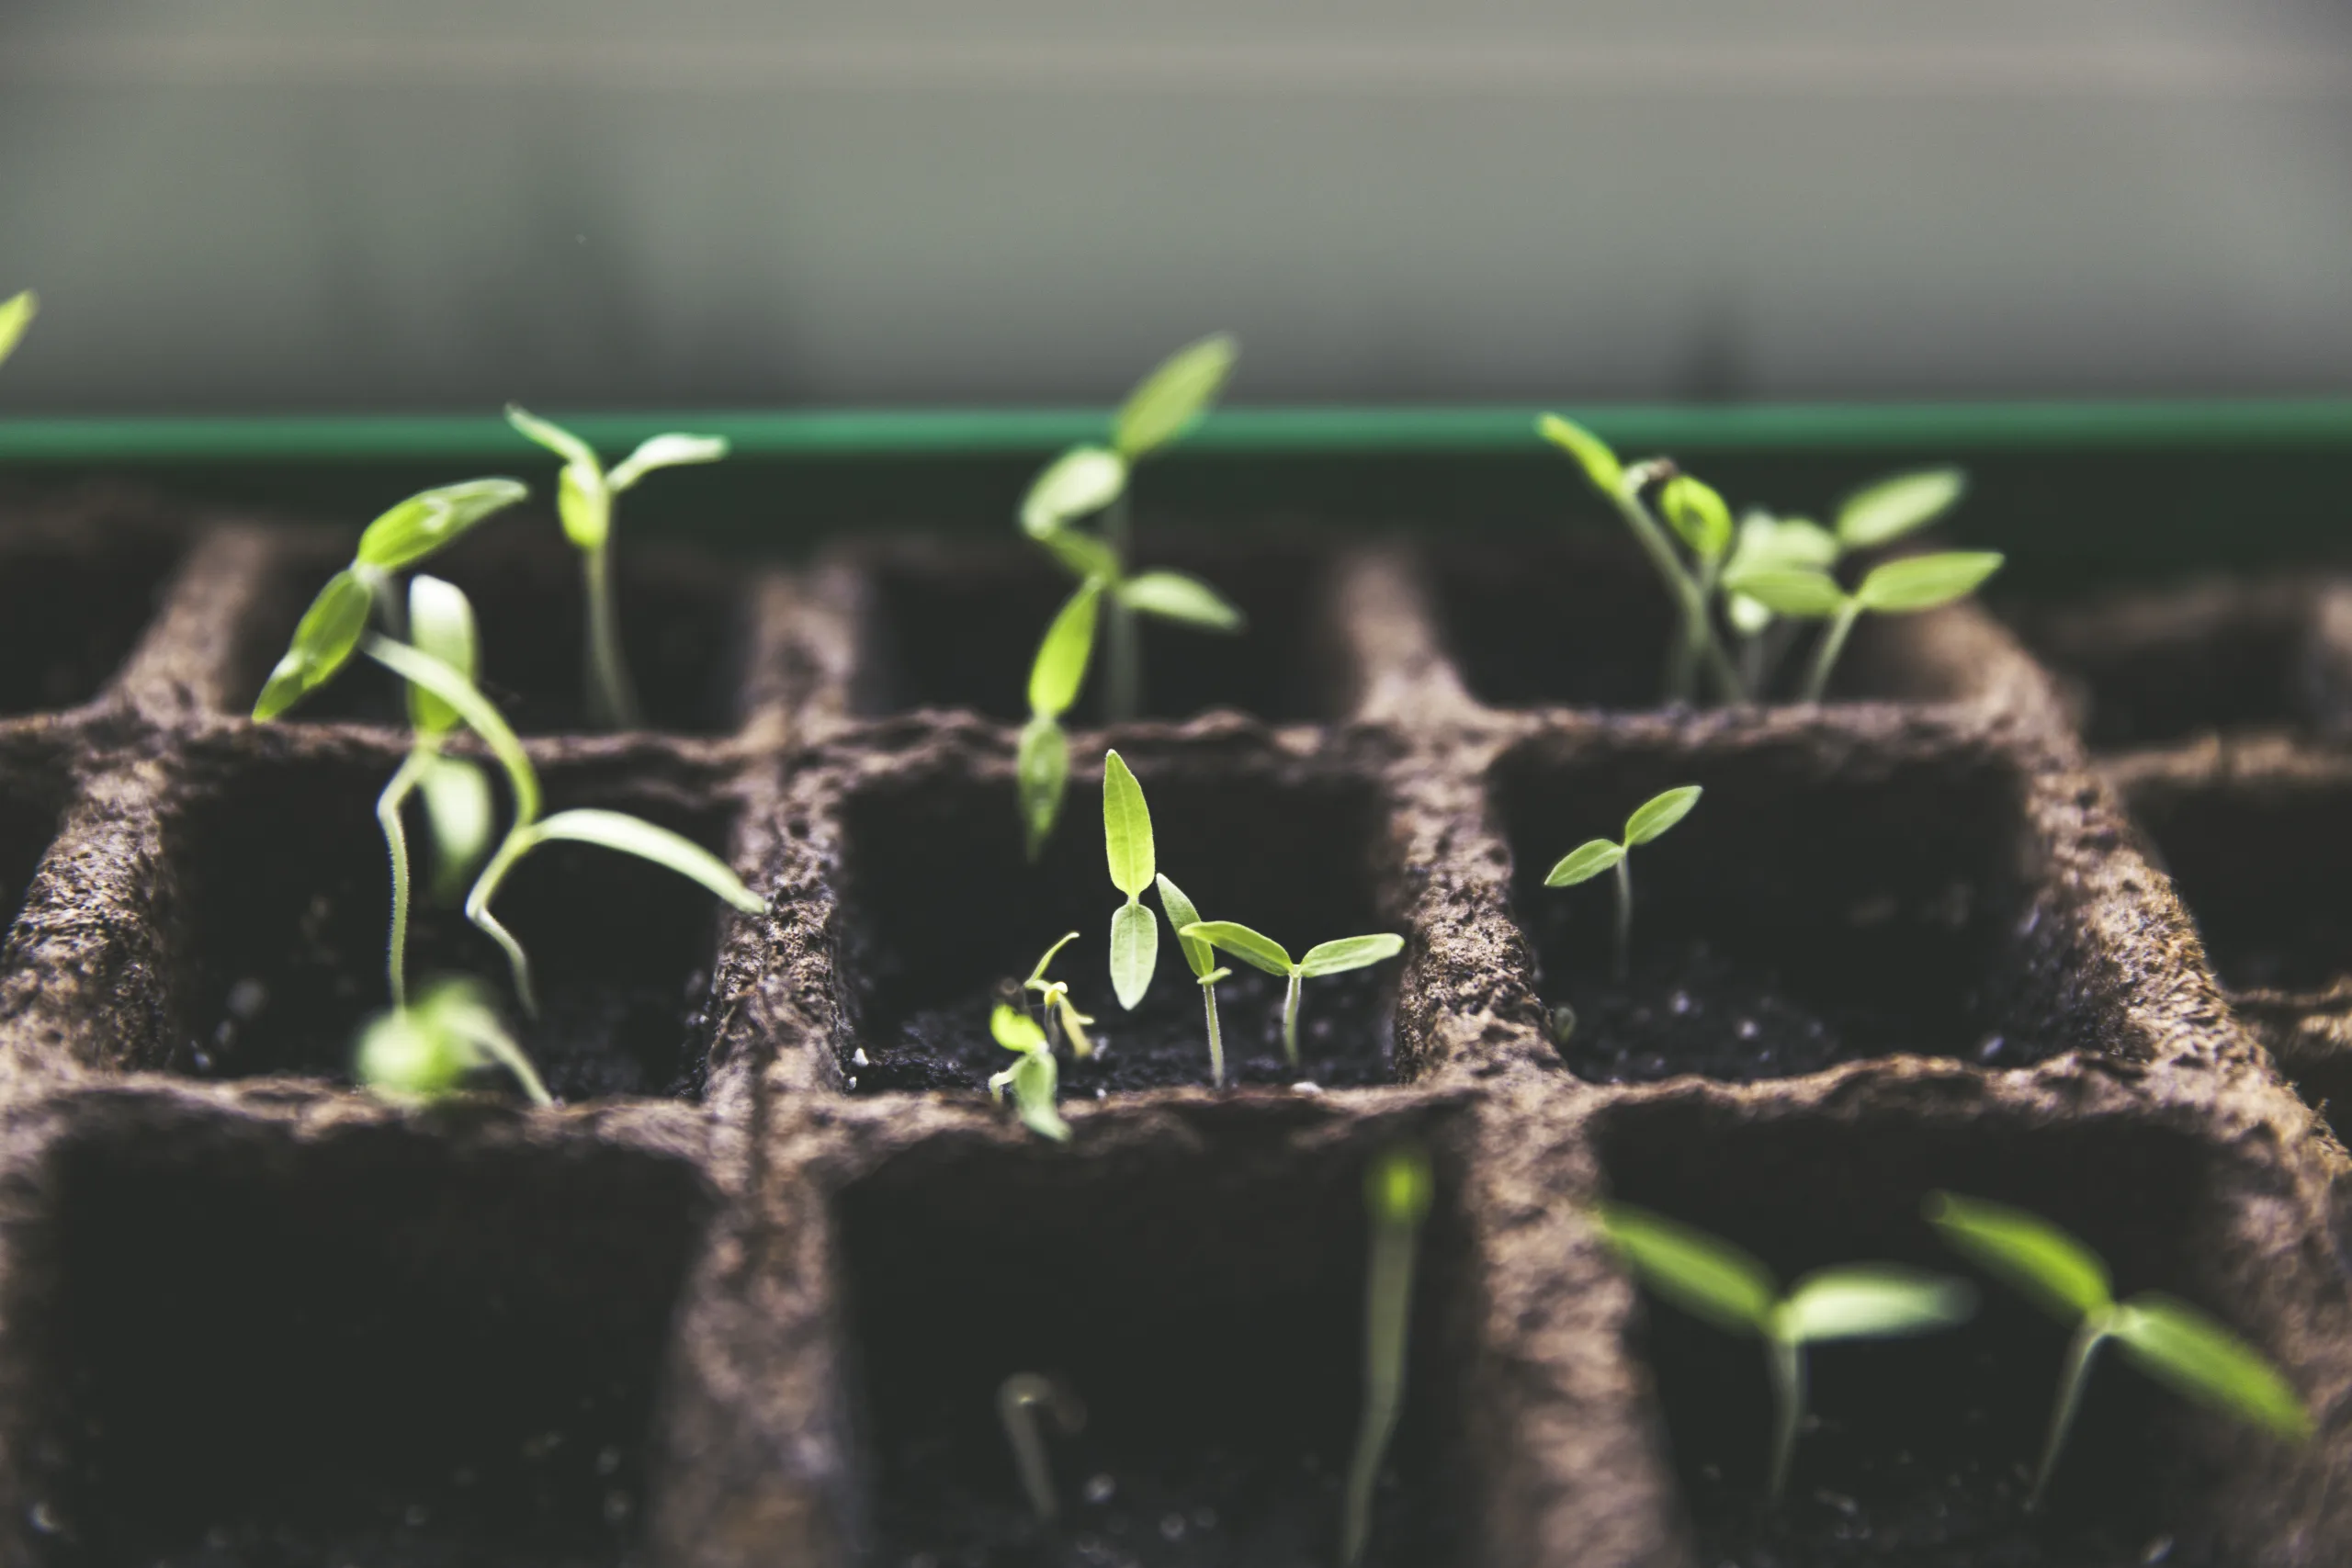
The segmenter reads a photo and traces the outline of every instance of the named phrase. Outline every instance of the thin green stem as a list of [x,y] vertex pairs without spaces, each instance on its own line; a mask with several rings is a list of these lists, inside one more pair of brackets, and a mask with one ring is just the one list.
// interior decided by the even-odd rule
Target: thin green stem
[[410,863],[401,816],[402,807],[432,761],[433,751],[421,743],[409,752],[378,799],[376,814],[388,847],[391,879],[391,903],[387,966],[390,999],[394,1009],[406,1009],[405,956],[411,897]]
[[526,1015],[535,1019],[539,1015],[528,956],[514,934],[490,912],[489,905],[506,874],[537,840],[527,824],[518,821],[481,874],[467,897],[464,910],[469,920],[494,940],[506,954],[519,1002]]
[[586,663],[588,681],[588,701],[592,720],[608,728],[636,728],[641,722],[637,696],[629,677],[621,647],[617,615],[613,595],[609,538],[583,554],[583,570],[587,614]]
[[1614,977],[1621,986],[1628,980],[1630,968],[1630,934],[1633,907],[1633,886],[1630,876],[1630,854],[1629,851],[1615,865],[1616,908],[1614,958]]
[[1343,1519],[1341,1562],[1345,1568],[1360,1564],[1369,1539],[1374,1492],[1380,1463],[1396,1427],[1404,1389],[1408,1335],[1417,1251],[1417,1223],[1389,1219],[1374,1224],[1368,1263],[1365,1310],[1365,1402],[1348,1474]]
[[1832,670],[1861,612],[1860,601],[1849,597],[1821,637],[1802,700],[1807,703],[1820,703],[1824,698]]
[[1009,1376],[999,1389],[998,1404],[1000,1418],[1014,1455],[1017,1471],[1032,1507],[1041,1521],[1051,1523],[1058,1517],[1058,1502],[1036,1413],[1038,1405],[1052,1406],[1056,1392],[1046,1380],[1032,1372]]
[[1200,983],[1204,999],[1208,1047],[1212,1069],[1213,1086],[1221,1089],[1226,1081],[1220,1022],[1216,1003],[1214,981],[1204,980]]
[[[1739,679],[1714,634],[1704,595],[1679,558],[1661,525],[1649,512],[1638,494],[1645,472],[1637,466],[1615,492],[1612,501],[1667,584],[1680,612],[1680,644],[1669,649],[1668,675],[1672,681],[1677,664],[1683,661],[1679,648],[1693,649],[1721,690],[1733,694],[1739,691]],[[1669,702],[1688,702],[1694,696],[1692,671],[1683,670],[1679,689],[1670,684],[1665,695]]]
[[1774,1438],[1768,1495],[1776,1504],[1784,1493],[1806,1400],[1806,1371],[1803,1345],[1776,1333],[1767,1337],[1768,1365],[1775,1403]]
[[1289,1066],[1295,1069],[1300,1066],[1297,1040],[1297,1022],[1303,977],[1302,972],[1295,967],[1289,972],[1283,1015],[1283,1043]]
[[[1106,723],[1132,722],[1140,716],[1144,703],[1139,628],[1135,612],[1122,601],[1114,585],[1107,595],[1106,662],[1104,699]],[[1111,502],[1105,513],[1104,539],[1114,555],[1122,581],[1129,574],[1132,562],[1132,528],[1128,498],[1125,491]]]
[[2039,1508],[2078,1409],[2097,1350],[2106,1337],[2110,1318],[2107,1312],[2087,1314],[2076,1330],[2064,1361],[2042,1452],[2026,1507],[2029,1512]]

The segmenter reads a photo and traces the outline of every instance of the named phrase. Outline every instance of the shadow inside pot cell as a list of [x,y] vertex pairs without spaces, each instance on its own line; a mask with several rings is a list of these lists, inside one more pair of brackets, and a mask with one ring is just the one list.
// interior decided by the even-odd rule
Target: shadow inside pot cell
[[[1064,1098],[1210,1081],[1202,997],[1151,891],[1142,899],[1159,923],[1159,964],[1149,992],[1135,1012],[1121,1010],[1107,977],[1111,915],[1123,903],[1106,872],[1099,776],[1072,781],[1059,828],[1037,864],[1025,861],[1011,782],[952,765],[864,789],[847,803],[840,998],[865,1061],[842,1064],[859,1090],[981,1088],[1010,1058],[989,1034],[989,1013],[1008,983],[1015,987],[1056,938],[1078,931],[1050,970],[1096,1023],[1102,1049],[1090,1060],[1063,1059]],[[1346,781],[1282,782],[1249,768],[1165,772],[1136,760],[1152,814],[1159,865],[1209,919],[1239,919],[1298,953],[1321,941],[1388,930],[1372,898],[1374,807],[1367,788]],[[1286,1064],[1279,1039],[1283,983],[1237,962],[1217,989],[1228,1083],[1360,1085],[1391,1080],[1396,960],[1305,984],[1300,1016],[1300,1067]]]
[[[2029,1568],[2094,1562],[2218,1562],[2208,1537],[2219,1516],[2225,1451],[2252,1477],[2280,1450],[2160,1388],[2112,1349],[2103,1351],[2041,1516],[2023,1513],[2070,1330],[1951,1252],[1920,1216],[1924,1195],[1939,1188],[2027,1207],[2081,1236],[2108,1260],[2121,1296],[2158,1287],[2233,1319],[2267,1287],[2256,1269],[2224,1277],[2210,1259],[2220,1220],[2217,1162],[2207,1148],[2172,1131],[2110,1121],[2072,1126],[1993,1114],[1927,1121],[1893,1113],[1863,1121],[1791,1112],[1760,1117],[1690,1101],[1623,1105],[1604,1117],[1600,1146],[1611,1194],[1737,1243],[1770,1265],[1784,1289],[1813,1269],[1853,1262],[1897,1262],[1972,1279],[1983,1292],[1976,1317],[1956,1330],[1914,1339],[1824,1345],[1810,1351],[1812,1425],[1800,1436],[1787,1496],[1777,1508],[1764,1502],[1772,1412],[1761,1348],[1642,1292],[1635,1339],[1655,1377],[1672,1459],[1704,1562],[1750,1568],[1803,1562],[1817,1568],[1938,1568],[1994,1562]],[[2143,1555],[2169,1539],[2169,1557]]]
[[413,1127],[346,1127],[323,1135],[117,1100],[94,1107],[51,1156],[51,1215],[14,1238],[9,1318],[28,1397],[11,1404],[12,1453],[26,1457],[28,1549],[56,1563],[209,1568],[231,1563],[431,1563],[446,1568],[576,1568],[630,1561],[646,1485],[648,1435],[670,1319],[701,1224],[702,1190],[684,1164],[608,1146],[533,1147],[455,1142]]
[[[1538,984],[1566,1065],[1593,1082],[1646,1081],[1690,1072],[1732,1081],[1798,1076],[1854,1059],[1897,1054],[1946,1055],[1999,1068],[2023,1065],[2094,1040],[2090,1002],[2070,995],[2061,923],[2030,898],[2032,862],[2018,773],[2001,754],[1962,742],[1928,746],[1806,733],[1720,739],[1683,750],[1664,740],[1623,739],[1570,749],[1538,741],[1503,757],[1490,784],[1512,848],[1514,915],[1535,946]],[[1662,838],[1634,849],[1631,964],[1626,982],[1613,976],[1615,886],[1609,874],[1577,886],[1545,887],[1551,866],[1589,838],[1617,838],[1630,811],[1659,790],[1689,783],[1706,789],[1697,809]]]
[[[863,1380],[864,1449],[874,1457],[867,1495],[883,1562],[983,1562],[1073,1568],[1113,1561],[1147,1568],[1332,1562],[1344,1476],[1361,1406],[1365,1240],[1361,1176],[1369,1144],[1299,1145],[1267,1119],[1207,1118],[1191,1122],[1201,1142],[1080,1145],[1075,1151],[978,1145],[909,1152],[847,1189],[839,1200],[843,1262]],[[1422,1233],[1405,1406],[1376,1502],[1369,1562],[1438,1567],[1464,1562],[1473,1511],[1469,1480],[1445,1460],[1459,1450],[1463,1378],[1453,1327],[1466,1318],[1463,1228],[1442,1157],[1438,1201]],[[1056,1377],[1085,1405],[1083,1430],[1046,1439],[1063,1516],[1058,1530],[1041,1528],[1024,1499],[994,1403],[1002,1380],[1023,1371]]]
[[0,716],[61,710],[93,699],[125,662],[158,608],[165,584],[182,554],[178,540],[161,533],[105,530],[82,542],[48,535],[0,547]]
[[[179,1046],[168,1066],[194,1076],[229,1077],[283,1073],[347,1082],[356,1029],[389,1002],[385,967],[390,876],[374,804],[395,762],[388,754],[315,762],[257,762],[232,769],[172,828],[187,867],[177,906]],[[447,902],[428,897],[430,835],[417,808],[406,817],[418,893],[413,908],[408,964],[412,988],[445,973],[477,976],[492,991],[553,1094],[565,1100],[619,1094],[698,1095],[708,1034],[703,1006],[725,907],[697,885],[638,859],[581,844],[553,843],[534,852],[510,877],[493,908],[529,953],[544,1012],[536,1022],[519,1016],[503,953],[461,915],[462,887]],[[728,816],[714,804],[689,805],[689,788],[591,766],[542,770],[549,807],[593,806],[628,810],[724,852]],[[484,1086],[508,1091],[499,1076]]]
[[41,861],[56,836],[62,802],[62,782],[40,764],[0,761],[0,948],[5,948],[6,933],[22,908]]

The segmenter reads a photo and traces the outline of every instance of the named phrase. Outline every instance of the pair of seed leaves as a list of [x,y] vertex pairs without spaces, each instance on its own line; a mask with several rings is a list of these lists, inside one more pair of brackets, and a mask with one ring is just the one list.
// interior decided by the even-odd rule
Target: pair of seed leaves
[[592,447],[573,434],[514,404],[507,405],[504,417],[519,433],[564,459],[558,484],[558,513],[568,540],[582,552],[601,549],[610,538],[614,499],[656,468],[716,462],[729,456],[729,444],[725,437],[675,434],[658,434],[642,442],[630,456],[607,471]]
[[493,1066],[512,1073],[534,1105],[549,1106],[554,1101],[527,1055],[509,1032],[483,987],[475,979],[461,976],[434,981],[408,1007],[390,1009],[371,1020],[362,1032],[356,1060],[357,1075],[371,1089],[390,1099],[423,1102],[442,1099],[459,1089],[474,1072]]
[[1056,1142],[1068,1142],[1071,1131],[1057,1109],[1058,1069],[1045,1032],[1036,1021],[1020,1009],[1001,1002],[991,1011],[991,1035],[1001,1047],[1018,1054],[1014,1065],[988,1080],[991,1096],[1001,1100],[1006,1087],[1012,1090],[1019,1115],[1032,1132]]
[[1114,913],[1110,942],[1110,975],[1121,1007],[1131,1010],[1143,1000],[1157,967],[1158,925],[1139,897],[1157,883],[1164,908],[1194,976],[1211,979],[1218,949],[1278,977],[1301,978],[1337,974],[1382,962],[1402,951],[1404,939],[1392,933],[1351,937],[1317,944],[1295,961],[1280,944],[1238,921],[1200,921],[1191,901],[1168,878],[1158,874],[1151,819],[1139,783],[1117,751],[1110,750],[1104,763],[1104,822],[1106,852],[1111,880],[1127,901]]
[[1593,838],[1567,853],[1548,873],[1544,886],[1556,887],[1578,885],[1617,866],[1634,846],[1652,841],[1672,829],[1692,810],[1702,795],[1702,785],[1684,785],[1666,790],[1640,805],[1628,818],[1621,842]]
[[31,290],[25,290],[0,302],[0,362],[4,362],[9,357],[29,326],[38,310],[37,297]]

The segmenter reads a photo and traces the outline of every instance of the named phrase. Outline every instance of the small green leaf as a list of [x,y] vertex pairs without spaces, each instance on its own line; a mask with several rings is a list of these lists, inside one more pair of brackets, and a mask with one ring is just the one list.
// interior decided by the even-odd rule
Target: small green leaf
[[[419,573],[410,581],[409,626],[412,646],[448,665],[470,682],[478,682],[477,637],[471,604],[460,589],[442,580]],[[412,726],[421,734],[437,738],[457,727],[460,719],[455,709],[421,686],[410,684],[408,692]]]
[[557,813],[537,823],[528,830],[534,842],[556,840],[578,841],[636,856],[696,882],[745,914],[758,914],[766,907],[763,900],[750,890],[720,858],[680,834],[638,818],[609,810],[583,808]]
[[2185,1303],[2152,1291],[2136,1296],[2117,1309],[2109,1331],[2137,1364],[2186,1396],[2295,1440],[2307,1438],[2312,1427],[2306,1410],[2274,1366],[2257,1351],[2207,1315]]
[[610,536],[612,510],[611,494],[605,477],[594,465],[568,464],[559,474],[557,502],[560,521],[568,541],[580,550],[590,551],[602,547]]
[[510,780],[515,797],[514,804],[518,822],[536,820],[540,806],[537,775],[520,740],[494,707],[466,677],[441,661],[405,644],[370,633],[362,645],[368,655],[410,682],[424,685],[453,707],[496,756]]
[[1834,579],[1822,571],[1778,568],[1728,573],[1723,581],[1725,591],[1751,598],[1777,615],[1796,618],[1824,618],[1839,614],[1848,597]]
[[1068,739],[1060,726],[1050,715],[1035,714],[1021,732],[1016,764],[1016,781],[1028,858],[1035,862],[1056,824],[1066,789],[1069,766]]
[[1214,631],[1237,632],[1245,625],[1243,614],[1201,581],[1174,571],[1155,570],[1140,573],[1123,581],[1115,591],[1121,603],[1131,610]]
[[1564,449],[1578,461],[1594,488],[1608,496],[1616,496],[1623,480],[1623,467],[1609,446],[1584,427],[1557,414],[1546,413],[1538,418],[1537,427],[1541,436]]
[[288,650],[274,668],[257,699],[252,717],[264,723],[278,716],[304,696],[329,682],[347,662],[365,631],[374,599],[368,582],[360,571],[348,568],[329,580],[300,619]]
[[1038,474],[1022,502],[1020,513],[1023,527],[1031,536],[1042,539],[1075,519],[1097,512],[1117,498],[1126,484],[1126,463],[1118,454],[1101,447],[1082,446],[1069,449]]
[[1097,536],[1076,528],[1064,528],[1042,536],[1037,541],[1081,582],[1095,581],[1106,582],[1117,581],[1121,571],[1117,552]]
[[1721,557],[1730,546],[1733,535],[1733,523],[1728,506],[1717,491],[1692,476],[1679,473],[1662,487],[1658,500],[1663,515],[1683,542],[1703,561]]
[[1114,993],[1124,1010],[1132,1010],[1144,999],[1156,970],[1159,927],[1150,908],[1134,902],[1120,906],[1114,913],[1111,933],[1109,971]]
[[567,466],[579,465],[602,472],[600,459],[589,445],[560,425],[532,414],[519,405],[511,403],[504,410],[509,424],[537,445],[563,458]]
[[2004,557],[1996,552],[1947,552],[1893,560],[1875,568],[1862,581],[1855,595],[1866,610],[1881,614],[1917,613],[1951,603],[1972,592],[2003,565]]
[[1950,1246],[2069,1324],[2107,1310],[2112,1303],[2110,1275],[2102,1260],[2075,1236],[2039,1216],[2009,1206],[1939,1191],[1928,1195],[1925,1215]]
[[514,1077],[533,1104],[546,1106],[554,1103],[530,1060],[512,1036],[484,987],[470,978],[459,977],[434,983],[418,1006],[434,1028],[462,1043],[479,1063],[503,1066]]
[[1579,846],[1557,862],[1546,876],[1545,886],[1555,887],[1580,884],[1613,868],[1625,857],[1623,845],[1607,840],[1594,839]]
[[1744,636],[1754,637],[1771,624],[1774,618],[1771,611],[1760,602],[1742,594],[1727,595],[1725,605],[1726,615],[1734,628]]
[[1180,949],[1196,977],[1205,977],[1216,968],[1215,951],[1211,944],[1198,938],[1181,935],[1186,928],[1200,922],[1198,913],[1193,903],[1169,877],[1162,874],[1156,878],[1163,911],[1170,928],[1179,933]]
[[1000,1001],[991,1012],[990,1026],[992,1037],[1001,1047],[1017,1052],[1042,1052],[1047,1050],[1047,1040],[1040,1024],[1027,1013]]
[[31,290],[26,290],[0,302],[0,362],[5,362],[16,348],[39,310],[37,298]]
[[1965,1280],[1894,1265],[1864,1264],[1820,1269],[1799,1281],[1774,1313],[1773,1333],[1796,1344],[1842,1339],[1894,1337],[1925,1334],[1962,1323],[1974,1314],[1977,1292]]
[[1132,901],[1151,886],[1157,871],[1151,821],[1144,795],[1133,773],[1114,750],[1104,755],[1103,811],[1107,863],[1113,885]]
[[511,479],[492,478],[470,480],[423,491],[401,502],[380,515],[363,531],[355,558],[357,565],[394,571],[421,562],[483,521],[527,498],[527,487]]
[[1846,548],[1857,550],[1880,547],[1924,526],[1951,508],[1965,491],[1965,475],[1957,468],[1944,468],[1905,473],[1878,480],[1849,496],[1840,507],[1836,523],[1837,536]]
[[430,1013],[421,1006],[390,1010],[371,1019],[361,1031],[354,1068],[360,1083],[381,1097],[398,1102],[428,1102],[456,1092],[479,1063],[463,1040],[437,1025]]
[[434,880],[435,894],[445,901],[454,901],[464,892],[464,883],[490,851],[494,829],[494,810],[490,781],[481,768],[468,759],[435,757],[419,777],[418,786],[434,845],[435,871]]
[[1073,705],[1084,682],[1095,639],[1102,585],[1100,579],[1086,581],[1059,609],[1042,640],[1029,677],[1028,700],[1032,713],[1057,718]]
[[1650,1288],[1690,1313],[1731,1332],[1764,1333],[1778,1292],[1772,1276],[1759,1260],[1728,1242],[1634,1205],[1613,1202],[1596,1205],[1595,1215],[1603,1235]]
[[1365,1180],[1367,1209],[1374,1222],[1383,1225],[1414,1227],[1419,1225],[1432,1203],[1434,1182],[1427,1151],[1416,1144],[1408,1143],[1381,1151],[1366,1168]]
[[1046,970],[1054,958],[1062,949],[1081,934],[1073,930],[1056,942],[1042,954],[1024,984],[1024,988],[1043,988]]
[[1405,948],[1404,937],[1390,932],[1339,939],[1316,945],[1303,954],[1296,964],[1299,974],[1310,977],[1331,975],[1366,967],[1396,956]]
[[1655,840],[1681,821],[1698,803],[1702,794],[1702,787],[1694,784],[1675,787],[1660,793],[1638,807],[1627,819],[1623,842],[1629,847]]
[[1194,343],[1174,353],[1137,385],[1119,412],[1114,425],[1114,446],[1131,462],[1177,439],[1216,400],[1238,355],[1238,345],[1231,334],[1218,333]]
[[1743,517],[1726,576],[1764,570],[1826,570],[1837,562],[1842,551],[1836,537],[1817,524],[1803,519],[1779,519],[1757,510]]
[[1191,935],[1267,973],[1287,978],[1294,967],[1285,950],[1271,939],[1235,921],[1208,921],[1179,929],[1180,936]]
[[613,493],[627,491],[647,474],[658,468],[710,463],[725,459],[731,448],[726,437],[666,433],[649,438],[606,476],[606,484]]
[[1012,1069],[1016,1106],[1025,1126],[1034,1134],[1055,1142],[1068,1142],[1072,1134],[1067,1122],[1059,1116],[1056,1104],[1058,1067],[1050,1051],[1026,1052]]

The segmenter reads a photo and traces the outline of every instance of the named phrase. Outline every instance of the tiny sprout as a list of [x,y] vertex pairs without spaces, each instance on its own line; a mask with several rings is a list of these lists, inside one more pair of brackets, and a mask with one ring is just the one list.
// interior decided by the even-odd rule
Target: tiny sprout
[[1103,580],[1091,577],[1080,586],[1049,625],[1032,668],[1027,694],[1032,714],[1020,737],[1016,766],[1016,778],[1029,859],[1037,859],[1058,816],[1068,780],[1069,744],[1060,722],[1081,689],[1091,656]]
[[1595,1210],[1603,1235],[1650,1290],[1721,1330],[1756,1336],[1764,1342],[1776,1410],[1768,1492],[1775,1501],[1782,1495],[1806,1405],[1806,1347],[1838,1340],[1918,1336],[1956,1325],[1973,1314],[1976,1292],[1966,1281],[1894,1265],[1857,1264],[1815,1269],[1783,1294],[1764,1264],[1728,1242],[1633,1205],[1607,1202]]
[[1067,982],[1046,980],[1046,970],[1061,949],[1081,934],[1073,930],[1046,949],[1023,984],[1023,990],[1038,993],[1049,1050],[1057,1025],[1069,1037],[1073,1056],[1082,1059],[1091,1055],[1094,1048],[1084,1029],[1096,1020],[1079,1011],[1069,998]]
[[1798,619],[1826,619],[1831,624],[1819,639],[1802,700],[1815,704],[1823,699],[1833,667],[1855,625],[1864,612],[1889,615],[1921,613],[1956,601],[1971,593],[2004,564],[2004,557],[1996,552],[1947,552],[1899,558],[1873,568],[1849,594],[1827,570],[1798,568],[1765,568],[1731,576],[1725,582],[1730,591],[1757,602],[1774,614]]
[[1114,990],[1123,1009],[1132,1010],[1143,1000],[1157,967],[1158,927],[1149,909],[1139,902],[1141,894],[1154,884],[1156,861],[1150,815],[1138,782],[1115,750],[1104,755],[1103,814],[1107,861],[1111,881],[1126,900],[1114,913],[1111,929],[1109,970]]
[[554,1102],[526,1055],[507,1031],[478,982],[463,977],[437,981],[426,987],[413,1005],[398,1006],[375,1017],[363,1028],[356,1055],[358,1080],[379,1095],[398,1101],[425,1103],[457,1092],[469,1075],[490,1066],[503,1067],[513,1076],[533,1104],[546,1106]]
[[1017,1372],[1006,1378],[998,1389],[997,1406],[1024,1492],[1039,1520],[1049,1525],[1059,1517],[1058,1502],[1035,1412],[1042,1407],[1065,1435],[1074,1435],[1084,1427],[1086,1414],[1083,1404],[1070,1389],[1057,1380],[1034,1372]]
[[587,619],[585,659],[588,704],[593,719],[609,728],[632,728],[640,722],[639,707],[621,649],[610,570],[610,548],[615,499],[656,468],[715,462],[727,457],[729,444],[722,437],[669,434],[651,436],[618,465],[606,471],[592,447],[566,430],[510,403],[505,417],[519,433],[564,459],[558,488],[559,516],[568,540],[582,553]]
[[1340,1560],[1344,1568],[1360,1564],[1369,1539],[1374,1489],[1380,1464],[1397,1423],[1404,1392],[1408,1339],[1419,1232],[1431,1203],[1433,1184],[1428,1154],[1417,1145],[1402,1144],[1381,1153],[1365,1170],[1365,1193],[1370,1229],[1365,1302],[1365,1401],[1349,1471],[1343,1508]]
[[1157,877],[1162,909],[1171,928],[1179,933],[1179,945],[1203,992],[1213,1087],[1224,1088],[1225,1077],[1221,1029],[1214,987],[1231,974],[1231,969],[1216,964],[1214,946],[1199,938],[1182,934],[1189,928],[1200,922],[1197,909],[1181,889],[1163,874]]
[[38,310],[37,296],[27,289],[0,302],[0,362],[4,362],[10,356],[28,328]]
[[1634,846],[1654,840],[1674,827],[1696,806],[1702,793],[1702,785],[1682,785],[1663,792],[1639,806],[1627,819],[1622,842],[1595,838],[1577,847],[1556,863],[1546,876],[1545,886],[1555,887],[1575,886],[1613,868],[1616,873],[1615,977],[1622,983],[1628,976],[1633,897],[1629,852]]
[[1198,922],[1179,930],[1179,937],[1194,937],[1265,972],[1287,979],[1281,1033],[1289,1066],[1298,1067],[1297,1024],[1302,981],[1306,977],[1329,976],[1364,967],[1396,956],[1405,947],[1402,936],[1386,933],[1350,937],[1317,944],[1294,962],[1279,943],[1246,926],[1228,921]]
[[2081,1401],[2098,1348],[2112,1337],[2143,1370],[2184,1396],[2290,1439],[2305,1440],[2312,1428],[2308,1414],[2275,1368],[2259,1353],[2198,1309],[2158,1292],[2144,1292],[2119,1303],[2105,1263],[2076,1237],[2028,1211],[1938,1191],[1927,1199],[1925,1214],[1949,1245],[2057,1318],[2075,1326],[2027,1508],[2040,1506]]
[[988,1079],[990,1096],[1001,1103],[1006,1088],[1011,1087],[1021,1119],[1034,1134],[1056,1142],[1068,1142],[1071,1131],[1058,1113],[1056,1103],[1058,1086],[1058,1069],[1043,1028],[1030,1016],[1009,1005],[1000,1002],[991,1013],[991,1035],[1000,1045],[1017,1054],[1015,1064]]

